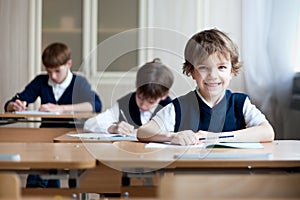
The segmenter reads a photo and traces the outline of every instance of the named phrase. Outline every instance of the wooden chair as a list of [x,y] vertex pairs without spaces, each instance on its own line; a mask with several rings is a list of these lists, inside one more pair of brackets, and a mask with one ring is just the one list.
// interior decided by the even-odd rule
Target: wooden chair
[[0,199],[20,199],[21,195],[21,185],[20,180],[18,175],[14,173],[4,172],[2,173],[0,173]]
[[158,191],[159,197],[162,199],[187,199],[191,200],[198,199],[248,199],[246,198],[271,199],[277,198],[286,199],[300,199],[300,174],[242,174],[234,175],[236,174],[200,174],[194,175],[188,174],[190,175],[176,175],[163,177],[160,183]]

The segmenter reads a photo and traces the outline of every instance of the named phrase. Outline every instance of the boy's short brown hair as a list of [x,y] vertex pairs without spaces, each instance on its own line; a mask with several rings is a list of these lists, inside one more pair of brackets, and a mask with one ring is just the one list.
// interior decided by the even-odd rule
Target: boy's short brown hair
[[210,29],[197,33],[190,38],[186,45],[184,54],[185,58],[185,62],[183,66],[183,73],[188,76],[192,73],[194,69],[194,65],[208,58],[211,54],[217,53],[230,59],[232,66],[232,73],[236,76],[241,67],[241,63],[239,60],[239,56],[238,49],[235,43],[223,32],[216,29]]
[[157,58],[150,62],[149,62],[144,65],[138,70],[136,80],[136,93],[146,99],[157,99],[163,97],[168,94],[168,92],[172,85],[174,80],[174,78],[173,74],[170,69],[163,64],[162,64],[161,60]]
[[48,46],[47,46],[43,52],[42,57],[42,61],[45,67],[48,68],[55,68],[62,65],[66,64],[71,58],[71,49],[66,45],[62,43],[53,43]]

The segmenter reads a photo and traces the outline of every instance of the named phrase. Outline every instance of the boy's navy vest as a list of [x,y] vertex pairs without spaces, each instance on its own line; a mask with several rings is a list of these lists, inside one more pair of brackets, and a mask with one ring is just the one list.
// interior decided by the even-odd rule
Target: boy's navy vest
[[[123,97],[118,100],[119,106],[119,121],[125,121],[127,120],[129,124],[133,125],[135,128],[139,128],[142,125],[140,115],[140,111],[138,106],[137,105],[135,96],[136,94],[134,91],[133,93],[129,93],[129,94]],[[159,102],[159,104],[152,115],[151,118],[162,108],[172,101],[171,100],[170,97],[167,97],[166,99]],[[124,119],[120,111],[121,110],[122,110],[126,118],[127,119]]]
[[226,94],[220,102],[212,108],[205,104],[199,96],[195,90],[190,92],[185,95],[175,99],[172,102],[175,108],[176,118],[174,132],[186,130],[191,130],[195,132],[201,130],[213,132],[220,132],[233,131],[242,129],[246,128],[243,112],[243,108],[246,97],[249,97],[245,94],[239,93],[233,93],[229,90],[226,90]]

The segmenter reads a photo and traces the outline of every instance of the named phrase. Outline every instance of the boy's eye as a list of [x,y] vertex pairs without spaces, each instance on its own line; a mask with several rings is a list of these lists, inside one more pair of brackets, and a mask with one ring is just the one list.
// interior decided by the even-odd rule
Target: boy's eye
[[219,69],[227,69],[227,67],[225,66],[219,66]]
[[205,66],[198,66],[197,69],[201,71],[206,70],[209,68]]

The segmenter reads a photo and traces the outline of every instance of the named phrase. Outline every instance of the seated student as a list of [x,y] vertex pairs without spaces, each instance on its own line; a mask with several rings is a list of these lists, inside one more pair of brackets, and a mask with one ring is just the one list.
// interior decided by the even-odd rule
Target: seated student
[[[72,65],[71,54],[70,48],[64,44],[60,43],[52,43],[43,51],[42,60],[48,74],[43,74],[36,76],[34,80],[29,83],[21,93],[17,93],[14,97],[5,104],[5,111],[11,112],[14,111],[21,111],[25,110],[28,104],[35,102],[38,97],[40,97],[41,101],[40,111],[67,112],[78,112],[82,111],[89,112],[100,112],[102,105],[99,97],[91,88],[91,86],[85,78],[81,76],[72,73],[70,69]],[[58,180],[42,180],[39,175],[29,175],[27,179],[27,183],[26,187],[60,187],[60,184]],[[75,127],[75,124],[65,123],[42,123],[41,127]],[[43,120],[51,121],[52,120],[43,118]],[[55,119],[56,122],[59,119]]]
[[[41,100],[41,105],[38,111],[65,112],[101,112],[102,104],[99,97],[91,88],[91,86],[84,77],[74,74],[70,71],[72,64],[70,48],[64,44],[60,43],[54,43],[47,46],[42,55],[42,60],[48,74],[42,74],[35,77],[25,88],[22,92],[17,94],[5,104],[4,109],[9,112],[16,111],[21,111],[25,110],[28,104],[35,102],[39,96]],[[40,127],[75,127],[75,125],[70,123],[44,123]],[[51,121],[51,119],[43,118],[43,121]],[[69,121],[73,119],[61,119],[61,121]],[[55,121],[59,121],[57,118]]]
[[205,138],[213,136],[218,132],[217,136],[226,135],[234,135],[234,138],[225,138],[219,139],[219,141],[238,142],[261,142],[272,141],[274,138],[274,132],[272,127],[261,112],[251,103],[249,98],[246,94],[238,93],[234,93],[227,89],[232,77],[237,74],[241,66],[239,59],[238,50],[236,46],[228,36],[222,32],[216,29],[211,29],[200,32],[194,35],[188,42],[185,48],[185,62],[183,66],[183,71],[187,76],[191,75],[196,82],[197,86],[195,90],[175,99],[169,104],[157,113],[150,121],[139,128],[137,132],[137,136],[140,141],[147,142],[170,142],[174,144],[186,145],[190,145],[198,143],[200,138]]
[[165,65],[161,63],[159,59],[155,59],[151,62],[149,62],[144,65],[138,70],[136,78],[136,91],[132,92],[117,100],[113,107],[94,117],[87,120],[84,125],[84,130],[92,132],[102,132],[116,134],[125,134],[134,133],[134,130],[151,119],[159,109],[168,104],[171,100],[168,95],[174,79],[172,72]]

